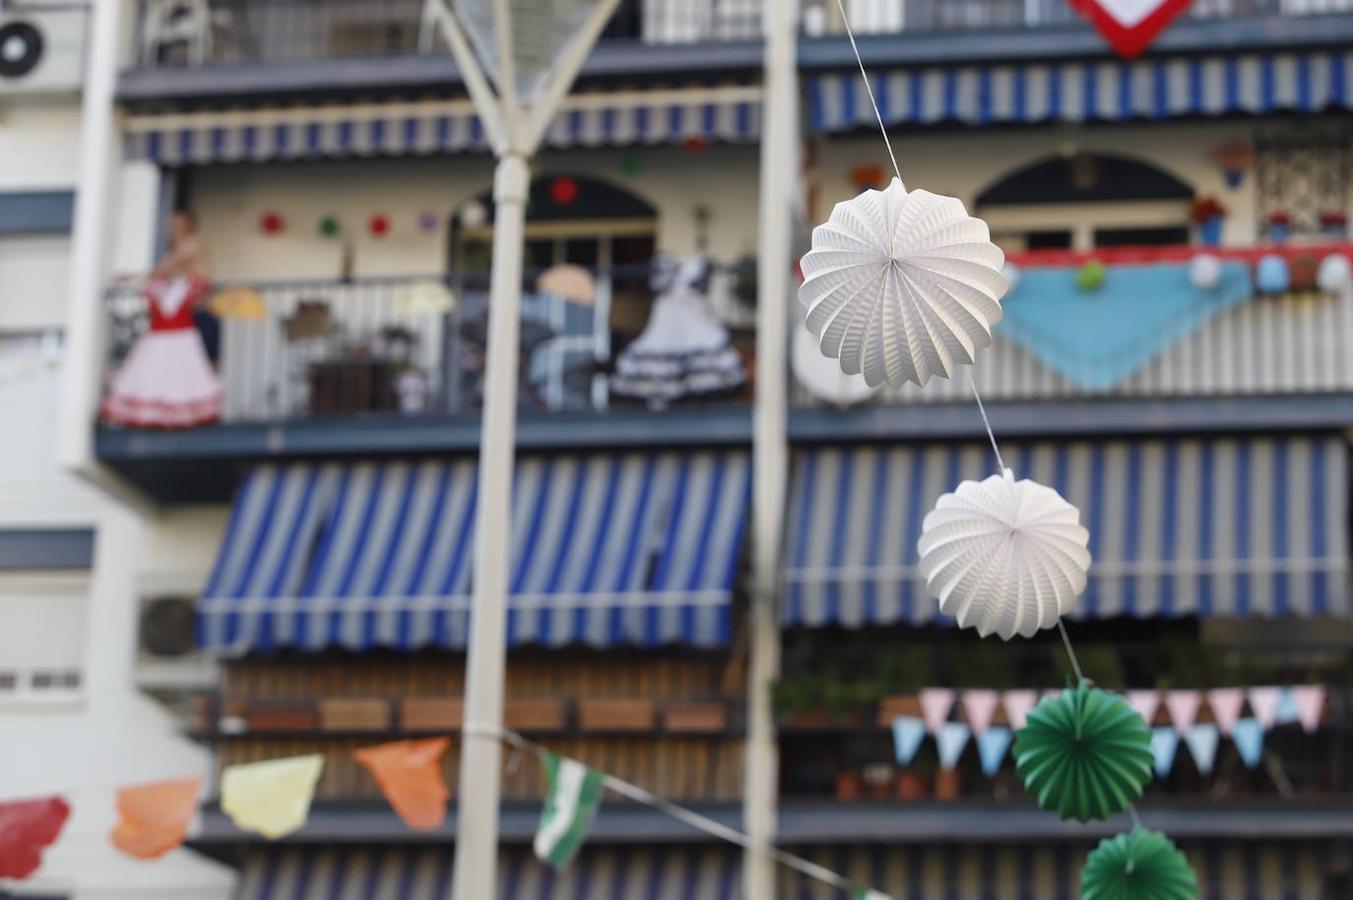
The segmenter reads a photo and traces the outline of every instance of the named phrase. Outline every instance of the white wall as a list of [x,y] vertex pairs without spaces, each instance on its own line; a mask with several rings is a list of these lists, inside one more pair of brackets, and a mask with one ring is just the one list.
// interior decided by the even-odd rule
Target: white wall
[[[192,198],[212,260],[213,277],[221,281],[250,280],[332,279],[341,272],[342,242],[318,235],[318,223],[324,215],[334,215],[351,231],[354,241],[354,274],[359,276],[429,274],[445,271],[447,250],[446,224],[453,209],[491,187],[493,160],[485,154],[428,159],[374,160],[219,167],[194,173]],[[658,244],[661,251],[684,255],[695,252],[695,208],[706,205],[712,213],[707,227],[712,253],[727,260],[756,250],[756,148],[715,146],[696,155],[677,148],[638,148],[643,170],[633,177],[622,173],[622,151],[596,150],[543,154],[532,169],[536,175],[569,174],[597,177],[632,191],[658,208]],[[373,238],[365,228],[369,217],[380,212],[391,217],[393,228],[384,238]],[[263,235],[258,222],[269,210],[284,216],[285,232],[274,236]],[[436,212],[442,224],[434,233],[421,233],[417,219],[425,211]]]

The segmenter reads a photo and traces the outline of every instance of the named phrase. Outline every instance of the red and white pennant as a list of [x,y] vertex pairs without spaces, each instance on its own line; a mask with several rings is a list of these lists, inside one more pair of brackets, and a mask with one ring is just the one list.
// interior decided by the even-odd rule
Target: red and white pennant
[[1070,0],[1071,5],[1097,29],[1119,57],[1130,59],[1140,55],[1171,22],[1188,8],[1192,0]]

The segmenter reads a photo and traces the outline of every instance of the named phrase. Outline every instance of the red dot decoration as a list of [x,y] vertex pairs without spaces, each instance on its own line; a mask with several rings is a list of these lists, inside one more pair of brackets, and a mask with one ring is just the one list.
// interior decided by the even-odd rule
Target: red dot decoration
[[578,194],[578,186],[576,181],[569,177],[560,177],[553,180],[550,185],[550,196],[553,202],[558,205],[569,205],[576,201]]
[[281,215],[272,211],[264,213],[260,220],[260,227],[264,234],[275,235],[281,233],[284,228],[284,221]]
[[690,137],[683,142],[683,146],[686,151],[693,154],[700,153],[706,149],[708,145],[707,141],[703,138],[699,137]]
[[386,236],[390,229],[390,221],[389,217],[383,214],[372,215],[368,223],[368,227],[371,234],[378,237]]

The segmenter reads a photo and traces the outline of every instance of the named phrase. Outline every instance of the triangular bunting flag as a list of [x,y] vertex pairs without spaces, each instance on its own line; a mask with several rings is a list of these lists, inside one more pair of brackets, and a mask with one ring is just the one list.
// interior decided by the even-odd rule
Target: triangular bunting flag
[[118,791],[117,806],[120,818],[110,835],[111,844],[122,852],[137,859],[155,859],[181,845],[186,838],[189,826],[196,811],[201,784],[200,776],[124,788]]
[[970,730],[966,724],[954,722],[945,722],[936,737],[939,760],[942,769],[954,769],[971,734]]
[[1011,727],[1016,730],[1023,728],[1026,722],[1028,713],[1033,709],[1037,702],[1038,696],[1036,691],[1027,689],[1020,690],[1008,690],[1003,693],[1003,704]]
[[852,892],[853,900],[891,900],[890,896],[879,891],[868,888],[857,888]]
[[1140,714],[1148,727],[1152,726],[1157,711],[1160,703],[1160,693],[1155,690],[1150,689],[1146,690],[1132,690],[1126,692],[1125,697],[1129,705]]
[[449,794],[442,772],[441,759],[449,744],[449,738],[399,741],[360,749],[354,753],[357,760],[370,771],[379,784],[388,802],[405,823],[414,830],[432,830],[441,826],[445,819]]
[[975,736],[980,736],[990,725],[1000,701],[1000,694],[994,690],[965,690],[961,697],[961,703],[967,723]]
[[1280,692],[1279,687],[1267,686],[1261,687],[1250,687],[1247,692],[1247,697],[1253,714],[1265,731],[1269,729],[1275,724]]
[[1006,755],[1013,740],[1013,733],[1010,728],[1003,726],[991,726],[985,731],[975,736],[982,770],[987,777],[992,777],[999,769]]
[[1172,690],[1165,693],[1164,701],[1171,723],[1176,731],[1182,736],[1187,733],[1190,727],[1195,722],[1202,698],[1201,692],[1197,690]]
[[544,759],[548,781],[543,810],[533,845],[536,856],[552,867],[561,868],[567,865],[582,845],[601,801],[603,782],[603,774],[573,759],[546,753]]
[[1164,29],[1189,6],[1192,0],[1071,0],[1071,5],[1089,21],[1119,57],[1129,59],[1139,56]]
[[1325,687],[1318,685],[1302,685],[1293,687],[1292,691],[1298,711],[1298,717],[1304,731],[1309,734],[1318,730],[1321,720],[1325,704]]
[[44,798],[0,803],[0,878],[24,879],[32,875],[41,865],[43,850],[56,841],[70,813],[69,805],[61,797],[51,796]]
[[1301,715],[1294,689],[1290,686],[1282,686],[1279,691],[1274,720],[1279,725],[1295,723],[1300,721]]
[[919,700],[922,710],[922,715],[928,732],[934,735],[938,735],[942,725],[948,720],[955,700],[955,691],[947,688],[928,688],[920,691]]
[[280,838],[301,828],[307,820],[315,789],[324,766],[324,756],[315,754],[230,766],[224,770],[221,782],[221,807],[240,829],[256,832],[270,839]]
[[1154,768],[1157,778],[1162,779],[1168,776],[1173,764],[1180,740],[1180,736],[1173,728],[1166,726],[1152,728],[1151,736],[1151,749],[1154,759]]
[[1230,736],[1236,722],[1239,719],[1244,702],[1244,691],[1240,688],[1220,688],[1207,691],[1207,701],[1220,732],[1224,736]]
[[895,718],[892,724],[895,748],[895,754],[897,763],[902,766],[909,765],[913,759],[926,732],[924,724],[921,719],[909,716]]
[[1248,768],[1253,769],[1259,764],[1262,756],[1264,737],[1264,729],[1260,722],[1254,718],[1247,717],[1239,720],[1235,723],[1231,737],[1242,760]]
[[1211,772],[1215,758],[1219,739],[1219,730],[1216,724],[1208,723],[1194,723],[1184,735],[1184,740],[1188,746],[1199,772],[1206,776]]

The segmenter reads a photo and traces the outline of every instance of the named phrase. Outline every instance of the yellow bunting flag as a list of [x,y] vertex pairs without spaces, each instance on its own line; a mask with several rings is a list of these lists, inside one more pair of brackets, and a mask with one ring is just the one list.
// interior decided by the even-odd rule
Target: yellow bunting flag
[[301,828],[306,822],[316,786],[324,765],[323,756],[315,754],[226,767],[221,784],[221,806],[239,828],[257,832],[270,839],[277,839]]
[[445,818],[449,793],[441,770],[441,758],[449,744],[449,738],[400,741],[359,749],[354,754],[357,760],[373,774],[390,804],[409,827],[416,830],[432,830],[440,827]]
[[154,859],[183,844],[197,805],[201,782],[199,776],[123,788],[118,792],[117,803],[120,819],[110,835],[112,844],[122,852],[139,859]]
[[243,287],[231,287],[216,293],[211,299],[209,305],[210,311],[219,318],[254,320],[263,318],[265,314],[265,304],[260,294],[251,288]]

